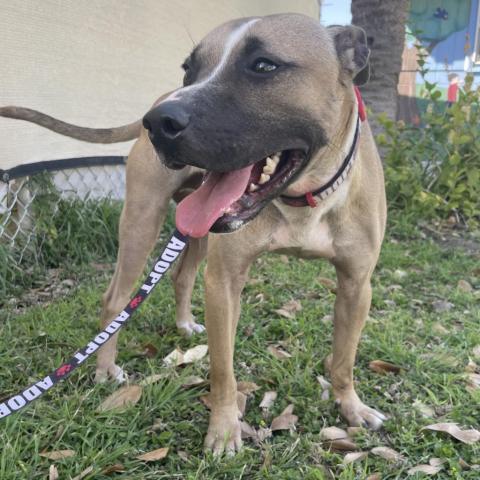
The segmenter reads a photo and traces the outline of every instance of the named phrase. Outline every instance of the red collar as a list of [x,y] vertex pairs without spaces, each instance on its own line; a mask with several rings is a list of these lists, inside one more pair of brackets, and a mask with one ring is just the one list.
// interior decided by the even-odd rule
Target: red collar
[[297,197],[283,195],[279,198],[286,204],[295,207],[304,207],[309,206],[313,208],[317,206],[317,201],[313,198],[317,196],[322,200],[338,189],[338,188],[345,180],[353,165],[355,154],[359,139],[360,131],[360,122],[365,121],[366,117],[365,107],[359,89],[355,85],[354,90],[356,96],[358,107],[358,114],[353,142],[349,151],[341,166],[334,176],[325,184],[317,190],[309,192]]

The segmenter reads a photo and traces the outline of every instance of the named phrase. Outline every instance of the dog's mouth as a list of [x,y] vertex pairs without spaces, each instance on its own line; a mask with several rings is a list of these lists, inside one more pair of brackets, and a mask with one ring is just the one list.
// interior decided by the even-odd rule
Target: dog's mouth
[[275,153],[255,163],[241,169],[225,173],[215,172],[207,172],[200,187],[178,204],[176,212],[176,226],[183,234],[198,238],[205,236],[209,231],[220,233],[233,232],[255,217],[266,204],[281,193],[291,182],[306,164],[307,157],[304,151],[295,149]]

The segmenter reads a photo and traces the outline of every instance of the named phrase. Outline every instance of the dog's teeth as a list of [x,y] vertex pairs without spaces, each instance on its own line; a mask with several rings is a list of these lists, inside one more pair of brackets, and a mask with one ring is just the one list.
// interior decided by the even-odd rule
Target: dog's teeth
[[270,175],[269,175],[262,173],[260,177],[259,184],[261,185],[267,183],[270,179]]
[[279,163],[281,155],[281,152],[279,152],[275,153],[272,157],[272,158],[276,163],[277,164]]
[[259,188],[257,184],[251,183],[249,187],[249,191],[252,192],[256,191]]
[[274,173],[278,162],[274,162],[276,161],[269,157],[267,157],[266,160],[266,164],[263,168],[263,172],[268,175],[270,175]]

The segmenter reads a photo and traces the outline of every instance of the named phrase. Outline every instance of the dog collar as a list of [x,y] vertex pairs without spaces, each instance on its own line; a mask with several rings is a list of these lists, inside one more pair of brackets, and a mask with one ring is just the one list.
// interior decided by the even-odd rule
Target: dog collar
[[346,179],[352,168],[359,139],[360,131],[360,123],[366,120],[366,113],[364,104],[359,89],[355,85],[354,89],[358,106],[358,113],[353,141],[350,149],[347,155],[339,169],[333,177],[325,184],[317,190],[309,192],[297,197],[283,195],[279,198],[286,204],[295,207],[304,207],[309,206],[313,208],[317,206],[317,202],[314,197],[318,196],[322,200],[323,200],[338,189],[338,188]]

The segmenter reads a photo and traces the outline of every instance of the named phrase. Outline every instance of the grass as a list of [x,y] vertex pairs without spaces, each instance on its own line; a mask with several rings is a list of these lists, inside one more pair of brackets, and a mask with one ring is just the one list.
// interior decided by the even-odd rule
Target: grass
[[[464,370],[474,347],[480,343],[478,257],[460,249],[447,250],[426,239],[406,235],[387,238],[374,279],[373,306],[360,345],[356,369],[357,389],[365,402],[391,415],[381,432],[362,432],[356,441],[363,451],[378,446],[390,446],[407,457],[404,464],[393,464],[372,455],[362,461],[342,467],[343,454],[327,451],[318,434],[324,426],[346,427],[332,401],[323,401],[316,376],[324,373],[323,360],[330,351],[332,324],[320,320],[332,312],[334,295],[318,281],[320,277],[334,278],[333,269],[324,261],[305,261],[264,255],[255,265],[243,296],[243,308],[236,345],[236,379],[253,381],[261,387],[247,402],[246,421],[255,427],[265,422],[258,405],[266,390],[279,392],[271,416],[276,416],[291,402],[299,419],[296,431],[276,434],[258,447],[247,441],[241,453],[232,458],[214,458],[201,452],[209,415],[199,398],[207,388],[182,389],[182,381],[191,374],[207,377],[208,367],[206,360],[183,368],[163,368],[161,359],[178,346],[184,350],[207,340],[203,335],[188,340],[177,335],[174,323],[173,291],[170,282],[165,280],[121,335],[119,360],[136,382],[151,373],[165,373],[164,379],[145,388],[139,402],[123,412],[96,413],[96,408],[117,386],[92,384],[94,364],[92,360],[24,411],[0,422],[0,479],[47,479],[49,464],[56,463],[61,479],[73,478],[89,466],[94,468],[86,479],[304,479],[364,479],[377,471],[383,479],[404,479],[408,468],[438,456],[446,461],[436,479],[479,479],[479,471],[462,469],[460,461],[480,465],[480,443],[465,445],[441,433],[420,430],[427,424],[454,421],[467,428],[480,428],[480,391],[467,391]],[[79,347],[91,340],[97,330],[101,293],[106,287],[110,272],[100,273],[83,268],[78,274],[83,280],[74,292],[47,305],[30,308],[19,314],[9,305],[0,312],[0,397],[7,397],[50,372]],[[370,361],[379,358],[405,367],[400,375],[380,375],[367,368]],[[135,459],[136,455],[161,447],[171,448],[166,460],[146,464]],[[274,312],[293,298],[299,301],[303,308],[292,321]],[[75,456],[54,462],[38,456],[41,451],[73,449]],[[268,343],[280,342],[293,357],[279,361],[267,352]],[[194,312],[200,320],[203,315],[203,286],[198,281],[194,298]],[[416,400],[435,409],[435,418],[424,418],[413,405]],[[436,313],[431,304],[436,300],[447,300],[455,306],[450,310]],[[157,357],[148,359],[140,354],[148,342],[158,349]],[[478,290],[469,293],[456,288],[459,280],[468,280]],[[126,471],[109,475],[101,473],[106,467],[120,463]],[[151,425],[161,422],[154,433]]]

